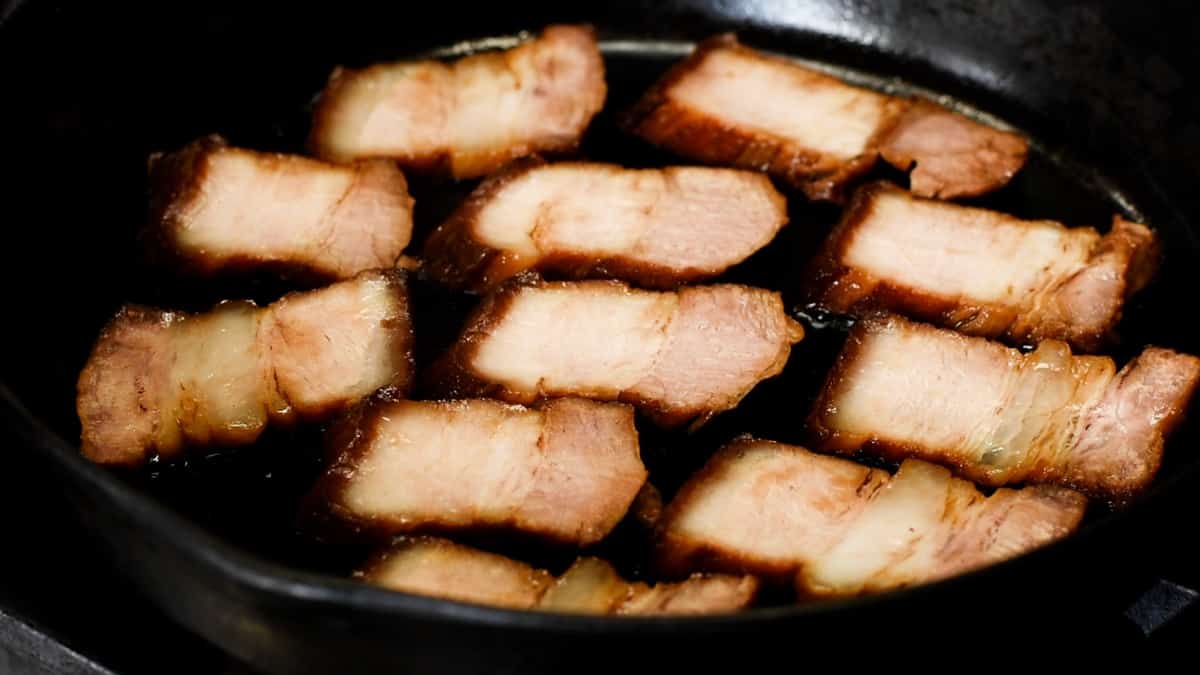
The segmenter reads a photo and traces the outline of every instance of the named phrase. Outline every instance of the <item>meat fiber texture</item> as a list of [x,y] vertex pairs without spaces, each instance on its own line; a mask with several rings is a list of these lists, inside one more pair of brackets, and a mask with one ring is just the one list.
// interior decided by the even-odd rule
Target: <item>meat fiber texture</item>
[[753,172],[701,167],[670,167],[658,169],[629,169],[607,164],[578,162],[550,164],[527,160],[488,178],[427,240],[424,251],[426,273],[441,283],[478,292],[490,290],[517,274],[530,270],[567,278],[619,278],[649,288],[671,288],[717,276],[768,244],[787,221],[786,201],[764,176]]
[[309,498],[317,535],[346,534],[359,538],[378,539],[401,533],[500,531],[562,544],[585,546],[598,542],[622,520],[648,475],[641,461],[632,408],[624,404],[561,397],[531,408],[484,399],[449,401],[371,401],[340,422],[329,435],[332,462]]
[[793,345],[804,337],[802,327],[786,315],[779,293],[751,287],[728,284],[689,287],[673,292],[639,291],[616,281],[550,282],[520,280],[482,301],[455,345],[431,369],[430,383],[444,396],[492,396],[515,403],[529,403],[546,397],[575,396],[630,402],[665,427],[703,421],[733,407],[761,381],[781,373]]
[[914,457],[945,464],[969,479],[991,486],[1019,483],[1053,483],[1073,487],[1095,497],[1122,503],[1140,492],[1150,483],[1161,462],[1165,439],[1185,413],[1200,378],[1200,358],[1150,346],[1119,371],[1109,357],[1073,355],[1067,345],[1050,339],[1028,354],[982,338],[975,338],[894,317],[881,317],[858,322],[828,379],[808,421],[817,449],[880,455],[892,459]]
[[176,457],[187,447],[243,445],[254,442],[269,423],[325,419],[383,387],[406,393],[413,379],[412,334],[404,275],[398,271],[368,272],[320,290],[290,295],[263,309],[244,301],[222,303],[210,312],[197,315],[133,306],[123,307],[101,333],[77,382],[77,409],[82,427],[82,453],[93,461],[110,464],[140,464],[153,456]]
[[886,309],[973,335],[1001,338],[1016,344],[1033,344],[1046,339],[1061,339],[1084,351],[1094,351],[1112,341],[1127,298],[1145,286],[1156,271],[1159,247],[1156,235],[1144,226],[1115,216],[1110,231],[1102,235],[1091,227],[1068,228],[1051,220],[1026,221],[993,211],[919,198],[884,182],[861,188],[807,271],[808,300],[815,306],[830,312],[864,317]]
[[359,70],[340,68],[333,72],[316,108],[308,145],[319,158],[340,162],[365,158],[391,158],[407,170],[449,174],[458,179],[483,176],[519,157],[573,152],[594,115],[602,108],[606,94],[604,66],[593,32],[588,26],[549,26],[539,37],[509,50],[477,54],[449,63],[431,60],[378,64]]
[[947,469],[917,460],[906,460],[895,475],[847,460],[816,454],[799,447],[744,437],[722,448],[683,487],[668,506],[659,525],[656,553],[657,567],[668,576],[685,574],[697,569],[735,573],[754,573],[773,580],[793,580],[802,596],[846,596],[925,583],[970,571],[1035,549],[1069,534],[1079,525],[1087,500],[1072,490],[1055,486],[1033,486],[1018,490],[1003,488],[986,497],[967,481],[953,477]]
[[503,556],[439,539],[417,538],[402,541],[377,554],[357,576],[366,582],[393,590],[459,601],[517,609],[534,609],[548,612],[629,615],[679,615],[730,612],[745,608],[753,601],[758,590],[758,583],[753,577],[716,574],[697,574],[681,582],[650,584],[624,581],[609,563],[594,557],[581,557],[557,579],[546,571]]
[[1029,143],[1017,134],[988,126],[929,102],[890,96],[849,84],[785,58],[768,55],[741,45],[733,35],[721,35],[702,42],[689,57],[670,70],[624,118],[627,130],[654,144],[708,164],[727,165],[767,172],[817,200],[843,201],[846,186],[870,170],[880,158],[911,175],[911,188],[915,194],[946,199],[980,195],[1004,186],[1025,162]]

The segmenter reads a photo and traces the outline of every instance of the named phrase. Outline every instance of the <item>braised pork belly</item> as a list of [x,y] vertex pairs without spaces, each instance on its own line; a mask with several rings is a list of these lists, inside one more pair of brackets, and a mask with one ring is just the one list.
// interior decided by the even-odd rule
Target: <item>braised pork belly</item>
[[481,177],[514,159],[534,154],[553,154],[574,150],[593,116],[602,108],[606,94],[603,61],[591,28],[579,26],[550,26],[537,38],[509,50],[477,54],[449,63],[431,60],[377,64],[361,70],[338,68],[331,76],[316,108],[309,144],[318,157],[334,161],[383,157],[392,159],[408,170],[446,172],[457,178]]
[[1073,532],[1082,517],[1087,500],[1075,491],[1055,486],[1035,486],[1019,490],[1001,489],[986,497],[967,481],[953,477],[947,469],[917,460],[906,460],[895,475],[843,459],[815,454],[799,447],[743,437],[722,448],[684,486],[664,511],[657,543],[657,564],[664,573],[677,576],[697,569],[737,573],[752,573],[776,580],[794,580],[802,596],[850,595],[923,583],[963,573],[1034,549]]
[[77,382],[77,409],[82,427],[82,453],[94,462],[136,465],[156,454],[170,459],[188,447],[253,443],[269,422],[323,419],[383,387],[405,392],[412,382],[412,336],[404,276],[398,272],[368,272],[323,289],[290,295],[263,309],[244,301],[222,303],[210,312],[197,315],[127,305],[105,326]]
[[769,173],[803,191],[810,199],[842,201],[846,184],[867,172],[880,157],[902,170],[912,170],[912,190],[919,195],[946,199],[983,194],[1005,185],[1024,163],[1028,150],[1026,139],[1016,134],[989,127],[931,103],[895,97],[854,86],[785,58],[768,55],[739,44],[733,35],[721,35],[701,43],[688,58],[671,69],[626,116],[626,126],[632,133],[681,155],[712,164],[730,165]]
[[804,336],[802,327],[787,316],[778,293],[739,285],[690,286],[675,292],[639,291],[615,281],[541,282],[512,284],[486,299],[476,311],[454,347],[431,370],[431,383],[445,396],[493,396],[512,402],[527,403],[546,397],[572,395],[633,403],[664,426],[676,426],[733,408],[756,384],[781,372],[794,344]]
[[878,183],[860,189],[809,270],[808,299],[821,310],[861,316],[884,308],[974,335],[998,337],[1020,344],[1060,338],[1085,351],[1096,350],[1111,338],[1127,298],[1145,285],[1155,273],[1158,257],[1157,237],[1146,227],[1115,216],[1111,230],[1103,235],[1089,227],[1067,228],[1054,221],[1024,221],[1001,213],[915,197],[887,183]]
[[624,581],[609,563],[595,557],[581,557],[557,580],[548,572],[496,554],[434,538],[405,539],[376,555],[357,576],[367,582],[396,591],[517,609],[530,609],[566,613],[644,615],[655,614],[701,614],[733,611],[744,608],[754,600],[759,585],[753,577],[697,574],[681,582],[649,584]]
[[530,408],[483,399],[451,401],[372,401],[338,424],[330,436],[335,459],[314,490],[315,506],[330,513],[338,526],[375,538],[399,533],[498,530],[582,546],[595,543],[608,534],[624,516],[648,475],[641,461],[632,407],[565,397]]
[[344,279],[366,270],[395,268],[411,238],[413,205],[404,176],[390,160],[371,160],[338,165],[293,155],[257,152],[229,146],[222,138],[213,135],[194,142],[174,153],[152,156],[150,164],[151,201],[149,222],[143,236],[151,257],[171,267],[171,271],[203,277],[226,271],[266,268],[319,279]]
[[527,269],[576,278],[615,278],[633,281],[644,287],[668,288],[718,275],[769,243],[787,220],[785,200],[762,175],[738,170],[672,166],[664,169],[628,169],[606,164],[584,163],[544,164],[529,161],[488,178],[427,241],[424,250],[427,271],[433,279],[453,287],[484,291]]
[[808,423],[820,450],[877,454],[892,459],[914,457],[949,465],[963,476],[989,486],[1028,482],[1064,484],[1099,498],[1123,502],[1147,487],[1160,465],[1165,438],[1178,423],[1188,405],[1200,376],[1200,358],[1150,346],[1119,371],[1109,357],[1073,355],[1066,344],[1050,340],[1028,354],[982,338],[974,338],[892,316],[858,322],[827,381]]

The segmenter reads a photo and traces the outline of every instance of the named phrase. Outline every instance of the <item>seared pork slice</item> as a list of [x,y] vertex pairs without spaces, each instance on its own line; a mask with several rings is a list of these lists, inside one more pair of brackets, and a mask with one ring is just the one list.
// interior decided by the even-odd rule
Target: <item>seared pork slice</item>
[[193,315],[134,306],[125,306],[103,330],[78,381],[77,409],[82,427],[82,453],[100,464],[138,464],[157,454],[170,459],[190,446],[249,444],[255,440],[269,422],[322,419],[385,386],[406,392],[412,377],[412,336],[404,278],[400,272],[368,272],[323,289],[290,295],[261,310],[249,302],[225,302],[206,314]]
[[548,401],[534,409],[483,399],[442,402],[373,401],[330,436],[341,451],[314,491],[317,507],[329,511],[337,523],[372,537],[411,532],[449,532],[488,529],[519,532],[533,537],[582,546],[597,542],[612,530],[628,510],[647,475],[641,460],[633,410],[626,405],[568,398]]
[[550,26],[536,39],[506,51],[482,53],[450,63],[428,60],[378,64],[359,71],[340,67],[333,72],[315,111],[309,146],[318,157],[334,161],[374,157],[392,158],[407,169],[446,172],[459,179],[485,175],[516,158],[536,154],[560,153],[573,150],[594,115],[602,108],[606,94],[604,66],[592,29],[581,26]]
[[425,246],[426,269],[432,278],[450,286],[484,291],[523,271],[532,269],[576,278],[601,277],[627,279],[643,286],[669,288],[718,275],[769,243],[787,220],[785,200],[762,174],[734,170],[693,167],[672,167],[661,169],[626,169],[614,165],[587,163],[539,164],[531,160],[488,178],[455,213],[432,234]]
[[770,173],[804,192],[811,199],[841,201],[846,184],[870,170],[880,156],[902,170],[912,169],[912,190],[920,195],[947,199],[982,194],[1004,186],[1023,164],[1027,154],[1027,141],[1019,135],[987,126],[927,102],[893,97],[851,85],[787,59],[771,56],[740,45],[733,35],[721,35],[701,43],[690,56],[667,73],[626,116],[625,127],[646,140],[687,157],[714,164],[732,165]]
[[217,135],[199,139],[175,153],[150,157],[151,204],[149,221],[143,236],[151,256],[186,274],[205,276],[233,269],[268,268],[320,279],[345,279],[365,270],[395,268],[411,238],[413,201],[408,193],[405,178],[392,162],[380,159],[341,165],[331,164],[299,156],[259,152],[231,147]]
[[659,531],[657,562],[664,573],[682,574],[695,569],[758,574],[777,579],[795,579],[803,595],[849,595],[923,583],[959,574],[1020,554],[1067,535],[1078,526],[1087,503],[1083,496],[1065,488],[1040,485],[1019,490],[1001,489],[988,498],[944,468],[916,460],[906,460],[895,475],[838,458],[813,454],[802,448],[742,437],[718,451],[702,470],[685,485],[666,510]]
[[1200,358],[1150,346],[1119,372],[1109,357],[1072,355],[1065,343],[1045,340],[1030,354],[992,342],[892,317],[863,320],[855,327],[808,421],[818,449],[842,452],[863,451],[893,459],[916,457],[950,466],[965,477],[990,486],[1027,482],[1054,483],[1073,487],[1096,497],[1122,502],[1147,487],[1159,467],[1165,438],[1183,416],[1200,377]]
[[1111,338],[1126,299],[1149,282],[1157,265],[1158,238],[1147,227],[1115,217],[1110,231],[1103,235],[1091,228],[1067,228],[1054,221],[1023,221],[1001,213],[915,197],[887,183],[878,183],[860,189],[809,270],[809,299],[823,310],[860,316],[886,308],[973,335],[1004,338],[1017,343],[1034,343],[1049,338],[1066,340],[1078,349],[1094,351]]
[[660,425],[671,427],[733,408],[758,382],[781,373],[793,345],[803,337],[803,328],[787,316],[778,293],[739,285],[688,287],[675,292],[640,291],[613,280],[584,282],[513,284],[486,299],[471,318],[457,344],[433,367],[431,383],[452,396],[492,396],[524,404],[545,397],[572,395],[633,403],[651,415]]
[[392,590],[459,601],[517,609],[527,609],[535,606],[554,579],[548,572],[509,558],[436,538],[423,537],[401,541],[376,555],[356,576],[366,582]]
[[698,574],[682,582],[650,585],[626,582],[606,561],[589,557],[580,558],[557,580],[547,572],[499,555],[433,538],[419,538],[401,541],[377,555],[356,576],[367,582],[394,590],[461,601],[519,609],[532,609],[568,613],[613,614],[697,614],[733,611],[748,606],[757,594],[758,584],[754,578]]

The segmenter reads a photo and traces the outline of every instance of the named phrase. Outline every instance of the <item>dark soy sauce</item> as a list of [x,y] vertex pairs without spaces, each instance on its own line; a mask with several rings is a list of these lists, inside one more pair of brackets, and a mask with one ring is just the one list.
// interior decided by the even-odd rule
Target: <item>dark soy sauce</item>
[[[255,446],[193,453],[185,462],[151,464],[145,471],[126,477],[165,503],[241,547],[284,565],[346,576],[369,550],[363,546],[331,546],[314,541],[296,529],[297,506],[323,468],[320,429],[270,429]],[[840,214],[836,206],[808,203],[799,193],[779,186],[789,199],[790,222],[773,243],[716,281],[744,283],[782,291],[786,305],[808,330],[780,377],[761,383],[735,410],[721,414],[697,431],[663,432],[640,418],[642,456],[665,500],[721,445],[741,433],[800,445],[805,442],[803,421],[826,374],[843,343],[848,321],[807,312],[796,292],[803,268]],[[1029,161],[1008,187],[973,203],[1025,217],[1057,219],[1071,226],[1088,225],[1106,227],[1115,211],[1137,219],[1139,214],[1113,187],[1087,169],[1045,152],[1035,141]],[[619,131],[615,120],[663,71],[689,51],[690,43],[616,40],[604,44],[609,92],[607,104],[586,135],[580,153],[583,158],[637,167],[689,163]],[[1122,363],[1148,343],[1187,348],[1188,330],[1172,330],[1170,299],[1160,289],[1180,283],[1180,264],[1172,265],[1169,236],[1166,262],[1156,282],[1129,304],[1121,330],[1124,340],[1110,352]],[[418,365],[425,366],[452,341],[476,299],[414,279],[412,286]],[[173,283],[136,300],[164,306],[203,309],[222,297],[249,297],[268,303],[290,287],[267,279],[211,284]],[[301,153],[312,101],[296,101],[280,118],[251,121],[237,130],[224,130],[235,144]],[[410,188],[416,200],[414,244],[408,251],[419,252],[421,241],[476,185],[410,176]],[[645,578],[646,535],[631,523],[625,523],[593,552],[613,560],[626,576]],[[917,93],[974,116],[987,117],[960,102],[895,81],[816,63],[808,63],[860,84],[895,93]],[[559,572],[577,552],[546,550],[526,544],[491,540],[486,545]],[[510,45],[515,38],[454,45],[434,55],[459,56],[481,47]],[[888,178],[904,185],[906,176],[882,167],[871,178]],[[1171,446],[1188,446],[1187,429],[1182,429]],[[1171,471],[1172,453],[1168,451],[1163,473]]]

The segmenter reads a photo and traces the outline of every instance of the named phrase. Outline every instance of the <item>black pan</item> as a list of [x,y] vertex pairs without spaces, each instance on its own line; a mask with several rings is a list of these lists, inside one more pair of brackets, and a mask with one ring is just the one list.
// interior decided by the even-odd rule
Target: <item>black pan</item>
[[[1145,220],[1162,233],[1168,257],[1156,283],[1128,308],[1118,359],[1150,342],[1200,354],[1200,328],[1190,304],[1200,260],[1200,135],[1196,35],[1198,11],[1187,6],[1169,14],[1141,3],[919,1],[894,2],[677,0],[673,2],[546,3],[331,3],[319,9],[226,2],[172,3],[119,11],[96,3],[27,2],[0,12],[0,132],[10,174],[0,207],[5,227],[5,348],[0,355],[0,412],[22,469],[50,473],[68,501],[113,563],[174,620],[247,661],[271,672],[555,672],[798,660],[847,638],[865,650],[901,635],[919,650],[962,639],[988,656],[1021,658],[1038,637],[1089,631],[1089,645],[1132,626],[1103,622],[1164,574],[1200,511],[1199,424],[1185,425],[1172,440],[1162,472],[1149,494],[1121,513],[1096,508],[1080,534],[1023,558],[941,583],[873,597],[694,619],[620,619],[511,612],[386,592],[339,579],[363,551],[317,546],[291,530],[296,501],[320,468],[314,432],[276,433],[257,447],[124,475],[99,468],[78,457],[74,380],[100,326],[124,300],[199,308],[226,294],[270,298],[282,289],[269,283],[223,288],[168,281],[140,267],[133,236],[143,217],[145,156],[217,130],[248,146],[295,151],[306,130],[308,106],[332,67],[422,54],[488,36],[510,36],[556,21],[590,21],[604,40],[611,90],[609,104],[583,145],[587,156],[636,164],[670,161],[617,132],[612,117],[698,38],[734,29],[747,44],[841,67],[844,74],[876,85],[938,94],[997,116],[1032,135],[1036,155],[1014,184],[982,203],[1023,215],[1057,218],[1074,225],[1104,223],[1114,210]],[[746,430],[782,440],[798,440],[794,427],[841,338],[836,328],[819,330],[798,347],[785,376],[760,387],[742,408],[686,439],[649,433],[643,440],[648,462],[669,490],[727,436]],[[730,276],[790,291],[796,273],[837,212],[795,198],[786,236]],[[447,339],[470,301],[418,287],[417,309],[425,356]],[[432,225],[469,186],[417,180],[419,226]],[[635,576],[634,558],[618,544],[609,553]],[[37,503],[6,517],[37,518]]]

